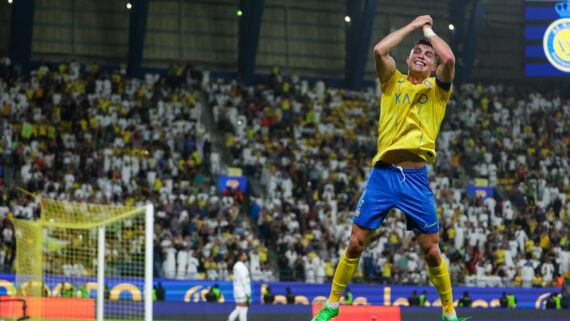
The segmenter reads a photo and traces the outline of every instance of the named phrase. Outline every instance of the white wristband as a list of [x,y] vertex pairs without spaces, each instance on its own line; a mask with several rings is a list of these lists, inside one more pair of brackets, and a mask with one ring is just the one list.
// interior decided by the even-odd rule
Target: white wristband
[[430,37],[436,35],[436,33],[431,29],[433,28],[428,27],[423,29],[424,37],[429,40]]

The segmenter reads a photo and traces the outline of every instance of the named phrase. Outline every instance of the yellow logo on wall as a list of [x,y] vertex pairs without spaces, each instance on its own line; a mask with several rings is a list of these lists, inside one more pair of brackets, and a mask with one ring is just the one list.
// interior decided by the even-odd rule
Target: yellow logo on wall
[[556,20],[549,25],[543,37],[543,47],[546,57],[553,66],[562,71],[566,72],[570,72],[570,0],[564,2],[556,3],[555,8],[556,12],[560,15],[560,19]]

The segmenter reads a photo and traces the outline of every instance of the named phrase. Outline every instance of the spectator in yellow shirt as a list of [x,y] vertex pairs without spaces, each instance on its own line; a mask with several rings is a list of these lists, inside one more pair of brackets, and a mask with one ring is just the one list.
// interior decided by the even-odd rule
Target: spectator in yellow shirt
[[543,250],[547,250],[550,246],[550,239],[548,235],[548,234],[543,232],[540,238],[540,246]]

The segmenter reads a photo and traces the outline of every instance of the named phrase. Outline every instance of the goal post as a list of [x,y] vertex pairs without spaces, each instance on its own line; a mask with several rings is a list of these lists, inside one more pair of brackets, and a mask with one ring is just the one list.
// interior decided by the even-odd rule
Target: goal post
[[153,287],[153,225],[154,209],[152,204],[139,207],[89,204],[40,199],[41,207],[40,221],[32,221],[13,219],[16,239],[15,280],[16,296],[27,300],[28,314],[32,319],[39,318],[46,320],[129,320],[152,321]]

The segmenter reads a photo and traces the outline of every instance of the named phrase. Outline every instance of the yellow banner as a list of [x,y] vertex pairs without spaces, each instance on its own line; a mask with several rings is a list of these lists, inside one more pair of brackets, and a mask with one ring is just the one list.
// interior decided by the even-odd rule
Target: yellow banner
[[489,184],[488,179],[482,178],[475,178],[475,186],[480,187],[487,187]]
[[243,172],[241,168],[233,167],[229,167],[227,176],[238,177],[242,176],[243,174]]

